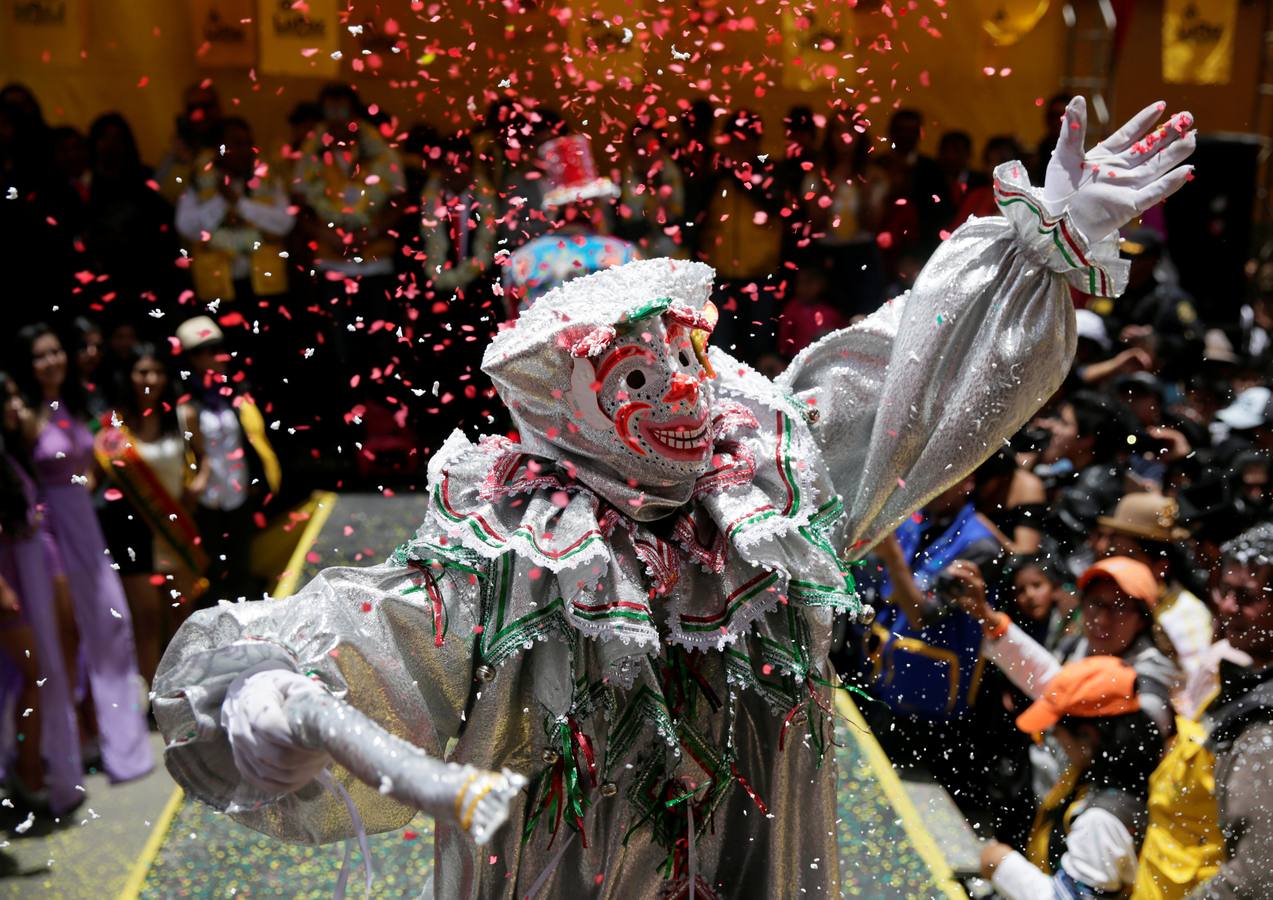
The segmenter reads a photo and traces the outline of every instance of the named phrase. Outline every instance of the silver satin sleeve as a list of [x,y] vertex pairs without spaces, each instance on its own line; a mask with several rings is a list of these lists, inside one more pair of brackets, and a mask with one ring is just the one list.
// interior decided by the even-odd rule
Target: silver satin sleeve
[[510,802],[527,783],[527,778],[505,769],[501,774],[462,763],[440,761],[383,729],[362,712],[323,691],[306,691],[295,694],[285,705],[291,732],[299,745],[323,751],[366,784],[437,820],[468,832],[478,846],[485,845],[508,818]]
[[[435,583],[446,598],[451,634],[442,647],[435,647],[432,609],[410,590],[419,576],[406,567],[389,564],[364,568],[334,568],[323,571],[298,594],[287,599],[241,602],[195,612],[168,645],[155,679],[152,708],[166,742],[165,761],[172,776],[186,792],[256,831],[296,843],[320,844],[354,836],[355,830],[344,803],[316,781],[280,799],[265,795],[239,777],[219,715],[228,688],[238,675],[252,668],[285,668],[317,677],[333,695],[359,710],[391,734],[440,759],[449,737],[457,733],[473,679],[467,642],[460,636],[472,634],[474,602],[460,597],[473,589],[450,573],[439,573]],[[332,775],[352,796],[369,834],[392,830],[409,823],[416,810],[368,785],[342,766],[332,765]]]
[[828,335],[801,352],[778,381],[780,387],[811,405],[812,432],[849,514],[845,549],[850,557],[859,557],[931,498],[970,473],[1030,418],[1061,385],[1072,361],[1077,339],[1073,305],[1065,278],[1020,238],[1007,218],[971,219],[942,244],[920,274],[913,289],[854,326]]

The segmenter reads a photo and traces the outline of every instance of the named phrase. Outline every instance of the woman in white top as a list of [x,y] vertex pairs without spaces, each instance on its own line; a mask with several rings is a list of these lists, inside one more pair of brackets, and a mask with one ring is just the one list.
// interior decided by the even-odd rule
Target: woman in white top
[[191,513],[196,498],[189,487],[198,468],[187,422],[194,418],[177,400],[174,382],[158,347],[147,342],[137,345],[120,373],[114,392],[112,409],[102,417],[95,441],[95,454],[114,491],[108,490],[113,535],[111,541],[132,613],[140,672],[149,680],[157,666],[164,642],[181,622],[204,586],[200,580],[207,563]]

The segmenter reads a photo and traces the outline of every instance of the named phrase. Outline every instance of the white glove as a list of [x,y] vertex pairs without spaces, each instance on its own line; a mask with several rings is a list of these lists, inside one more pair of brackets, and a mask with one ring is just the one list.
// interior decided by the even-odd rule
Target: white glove
[[296,791],[318,776],[330,761],[328,754],[302,746],[295,741],[284,709],[285,701],[295,693],[303,691],[323,691],[322,687],[307,677],[285,668],[246,672],[231,684],[221,708],[221,723],[228,737],[236,767],[245,781],[272,796],[281,796]]
[[1179,166],[1193,151],[1197,143],[1190,112],[1178,112],[1160,127],[1154,128],[1166,105],[1160,101],[1150,105],[1131,118],[1121,129],[1085,153],[1087,117],[1086,100],[1076,95],[1066,108],[1058,141],[1046,171],[1043,198],[1054,216],[1065,212],[1089,243],[1095,244],[1179,189],[1191,177],[1193,166]]

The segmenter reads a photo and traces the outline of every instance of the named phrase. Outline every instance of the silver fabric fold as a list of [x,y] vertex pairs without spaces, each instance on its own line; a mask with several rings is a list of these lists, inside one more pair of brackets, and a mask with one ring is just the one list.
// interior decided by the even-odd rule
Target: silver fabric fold
[[804,350],[776,382],[818,413],[811,427],[831,476],[849,511],[847,553],[858,558],[920,506],[977,467],[1036,412],[1061,385],[1072,361],[1078,335],[1067,284],[1022,248],[1013,225],[1004,218],[972,219],[944,242],[925,267],[912,290],[853,327],[829,335]]

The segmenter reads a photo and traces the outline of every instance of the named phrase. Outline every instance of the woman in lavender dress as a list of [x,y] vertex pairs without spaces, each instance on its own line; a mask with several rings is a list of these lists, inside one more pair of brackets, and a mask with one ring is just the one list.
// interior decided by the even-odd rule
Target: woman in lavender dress
[[18,744],[15,770],[17,793],[23,800],[42,797],[53,815],[63,815],[83,802],[82,778],[83,767],[69,673],[74,672],[74,657],[66,658],[63,646],[64,622],[74,629],[69,593],[60,589],[65,579],[52,535],[46,529],[37,503],[36,490],[24,464],[5,451],[22,445],[24,428],[34,418],[12,379],[0,372],[0,650],[22,678],[15,691],[21,716],[17,723],[25,734],[39,734],[39,740],[25,740]]
[[80,640],[80,659],[94,703],[104,770],[114,782],[128,781],[147,773],[153,767],[129,608],[95,514],[88,479],[93,463],[93,440],[83,420],[78,417],[78,380],[68,378],[68,357],[58,336],[46,325],[36,323],[18,332],[20,352],[29,363],[15,372],[36,415],[31,458],[37,478],[38,489],[70,586]]

